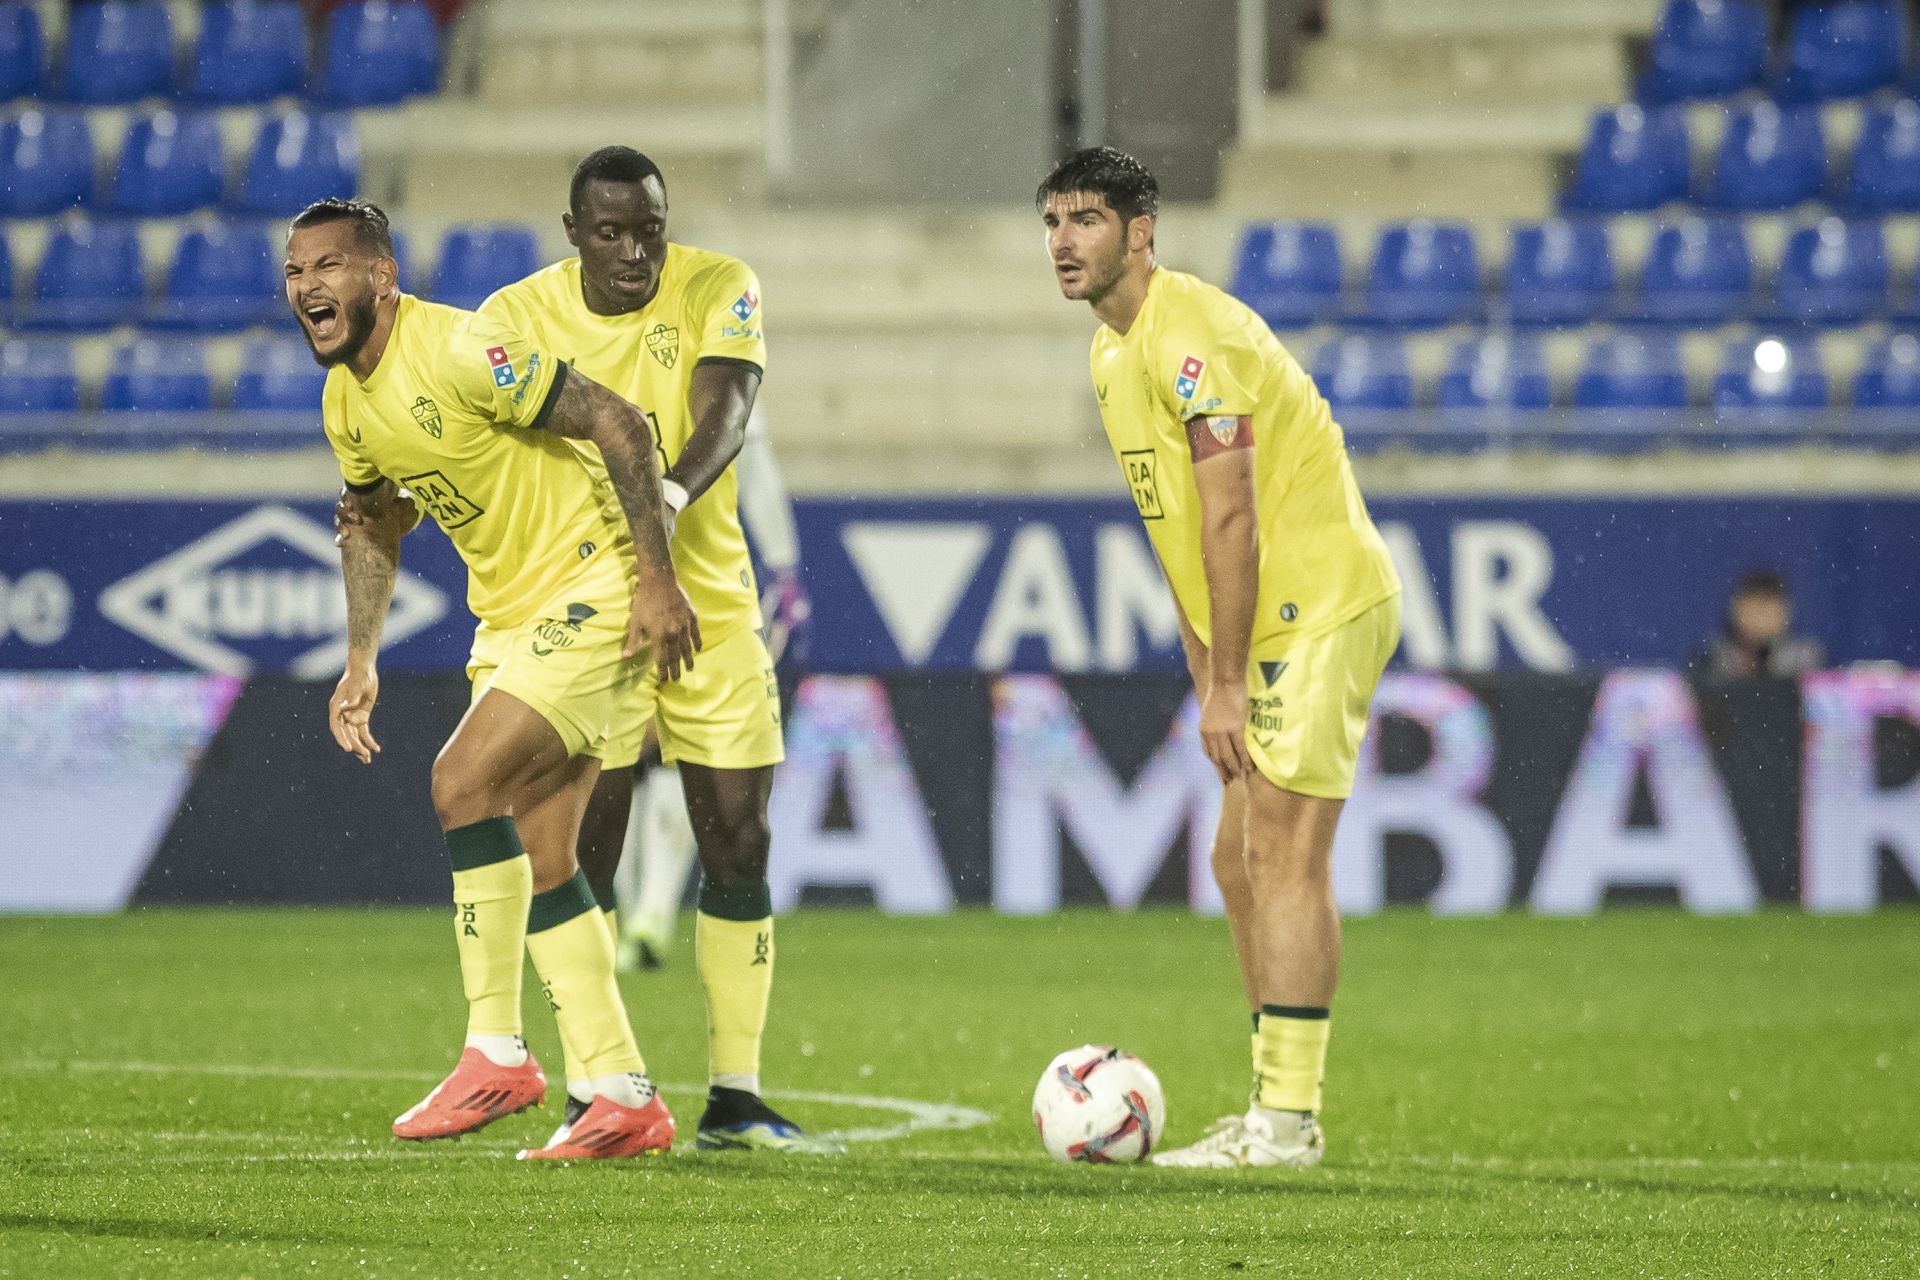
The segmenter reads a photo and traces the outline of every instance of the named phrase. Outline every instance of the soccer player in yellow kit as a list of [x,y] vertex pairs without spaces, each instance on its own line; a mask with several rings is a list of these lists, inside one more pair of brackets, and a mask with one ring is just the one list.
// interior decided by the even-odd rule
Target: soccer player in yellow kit
[[[761,1043],[774,969],[774,931],[767,871],[770,838],[767,811],[774,768],[784,757],[778,685],[761,630],[759,592],[739,518],[736,467],[766,362],[760,286],[749,266],[736,258],[668,241],[666,181],[654,161],[629,147],[609,146],[589,154],[574,173],[563,227],[577,254],[498,291],[480,311],[538,339],[577,370],[651,410],[672,529],[673,564],[698,614],[705,644],[697,668],[676,682],[642,687],[601,752],[602,774],[584,825],[580,856],[603,907],[612,912],[614,875],[626,839],[636,765],[649,721],[655,724],[662,761],[678,767],[702,868],[694,950],[708,1008],[710,1089],[697,1137],[700,1147],[822,1154],[841,1148],[805,1134],[760,1098]],[[589,1100],[586,1076],[569,1062],[569,1118]],[[591,467],[600,465],[593,445],[577,445]]]
[[[403,484],[446,533],[469,567],[469,606],[479,621],[469,669],[475,699],[434,763],[431,790],[453,871],[456,937],[469,1014],[467,1040],[453,1073],[393,1124],[395,1136],[417,1140],[454,1137],[544,1101],[545,1078],[521,1036],[522,947],[532,956],[568,1052],[588,1078],[591,1104],[567,1137],[521,1158],[605,1158],[665,1149],[675,1125],[646,1072],[614,980],[612,940],[574,857],[579,825],[618,712],[656,664],[660,679],[674,679],[700,646],[699,628],[668,554],[664,507],[646,415],[506,324],[401,293],[386,215],[367,202],[322,200],[292,219],[286,247],[286,296],[318,361],[329,369],[323,400],[323,427],[359,507],[360,525],[340,543],[348,613],[349,660],[328,710],[339,746],[369,764],[380,749],[370,726],[378,691],[376,650],[397,574],[400,541],[419,513],[397,497]],[[605,462],[598,477],[583,463],[575,441],[593,441]]]
[[1197,1144],[1155,1156],[1156,1163],[1182,1167],[1311,1166],[1322,1159],[1321,1087],[1340,952],[1340,925],[1332,891],[1331,860],[1336,822],[1351,787],[1372,693],[1400,637],[1399,580],[1352,477],[1342,434],[1309,377],[1253,311],[1209,284],[1155,265],[1156,182],[1138,160],[1104,146],[1074,153],[1047,175],[1036,196],[1062,295],[1089,303],[1102,324],[1091,345],[1092,381],[1110,443],[1178,603],[1188,667],[1201,704],[1201,741],[1226,790],[1211,862],[1223,894],[1254,1029],[1255,1094],[1245,1115],[1226,1118]]

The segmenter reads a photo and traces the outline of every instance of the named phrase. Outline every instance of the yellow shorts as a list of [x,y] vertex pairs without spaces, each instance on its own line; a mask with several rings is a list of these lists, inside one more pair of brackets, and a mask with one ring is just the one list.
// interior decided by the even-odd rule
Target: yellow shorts
[[1296,642],[1277,652],[1257,655],[1249,662],[1250,720],[1245,738],[1253,761],[1267,779],[1283,789],[1314,797],[1344,799],[1352,792],[1359,748],[1367,726],[1370,701],[1386,664],[1399,643],[1401,628],[1400,600],[1397,594],[1329,632]]
[[741,770],[771,766],[784,760],[780,699],[773,661],[757,629],[744,625],[700,650],[693,669],[674,682],[661,686],[650,663],[641,688],[631,693],[619,711],[619,722],[597,754],[606,769],[623,768],[638,761],[649,722],[656,725],[662,759],[668,763],[684,762],[719,769]]
[[556,730],[570,755],[599,755],[617,723],[617,713],[634,695],[653,669],[644,656],[632,659],[621,656],[630,611],[626,600],[613,602],[568,602],[543,609],[539,617],[517,628],[497,630],[481,625],[476,634],[467,669],[475,702],[491,688],[508,694],[532,707]]

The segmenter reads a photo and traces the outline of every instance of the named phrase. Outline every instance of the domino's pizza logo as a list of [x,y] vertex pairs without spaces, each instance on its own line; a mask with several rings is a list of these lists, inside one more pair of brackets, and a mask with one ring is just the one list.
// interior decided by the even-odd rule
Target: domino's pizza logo
[[759,299],[755,290],[749,288],[741,294],[732,305],[730,309],[737,319],[743,323],[749,319],[757,307]]
[[1197,392],[1199,380],[1205,368],[1205,362],[1196,356],[1188,355],[1182,360],[1175,383],[1175,394],[1182,400],[1190,400]]
[[516,381],[516,375],[512,367],[509,354],[503,346],[496,346],[488,349],[486,353],[496,387],[505,388],[513,385]]

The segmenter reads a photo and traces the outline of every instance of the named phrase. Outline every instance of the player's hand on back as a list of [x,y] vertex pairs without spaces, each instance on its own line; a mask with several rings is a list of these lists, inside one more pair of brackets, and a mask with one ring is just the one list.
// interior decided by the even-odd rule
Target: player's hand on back
[[382,750],[370,731],[370,717],[377,698],[379,683],[377,673],[371,666],[361,667],[351,663],[338,684],[329,705],[329,727],[342,750],[357,757],[365,765]]
[[643,573],[634,590],[624,654],[630,657],[651,645],[661,681],[670,682],[678,679],[683,669],[691,672],[694,666],[694,656],[702,646],[698,621],[688,598],[672,573]]

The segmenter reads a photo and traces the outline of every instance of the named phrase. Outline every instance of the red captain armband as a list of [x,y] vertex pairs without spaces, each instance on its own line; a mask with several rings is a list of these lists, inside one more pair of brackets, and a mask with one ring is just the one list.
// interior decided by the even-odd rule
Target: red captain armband
[[1233,416],[1197,416],[1187,420],[1186,428],[1192,461],[1196,464],[1218,455],[1238,449],[1251,449],[1254,445],[1252,417],[1248,415]]

